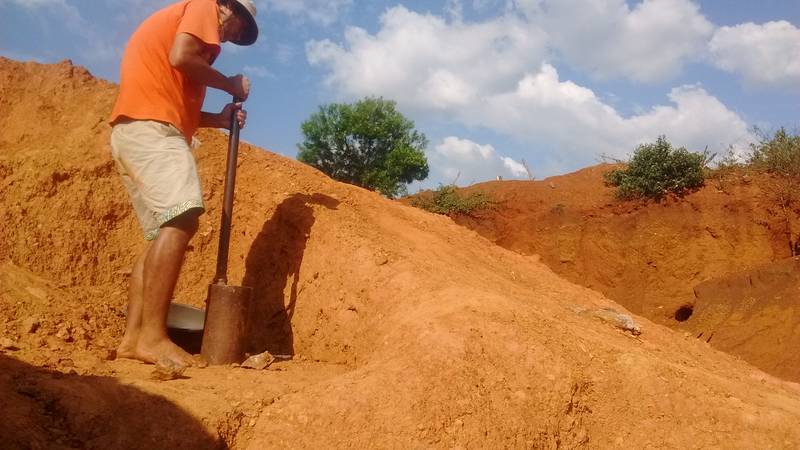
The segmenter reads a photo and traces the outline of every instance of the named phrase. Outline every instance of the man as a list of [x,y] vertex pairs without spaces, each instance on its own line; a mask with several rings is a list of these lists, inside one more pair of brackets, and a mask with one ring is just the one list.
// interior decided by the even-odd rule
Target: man
[[228,128],[233,113],[243,127],[247,116],[239,103],[227,104],[219,114],[201,112],[207,86],[220,89],[244,101],[249,95],[249,80],[240,74],[228,77],[211,67],[220,51],[221,41],[250,46],[257,39],[256,10],[252,0],[182,0],[155,13],[143,22],[129,40],[122,60],[120,90],[112,115],[112,156],[128,191],[146,240],[146,247],[135,263],[131,275],[126,329],[116,355],[155,364],[163,357],[181,366],[194,365],[196,360],[168,338],[166,324],[169,306],[188,243],[197,230],[199,216],[204,210],[201,187],[191,148],[192,137],[198,127]]

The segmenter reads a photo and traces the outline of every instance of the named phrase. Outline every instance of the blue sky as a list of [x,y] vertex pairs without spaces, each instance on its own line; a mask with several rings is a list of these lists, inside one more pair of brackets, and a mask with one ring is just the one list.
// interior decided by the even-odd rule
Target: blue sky
[[[742,151],[753,139],[752,126],[770,131],[782,126],[794,132],[800,128],[800,0],[644,0],[445,0],[441,1],[257,0],[261,39],[252,47],[225,46],[215,66],[226,74],[245,72],[254,82],[248,105],[249,122],[242,139],[293,158],[301,141],[300,124],[324,102],[351,102],[369,95],[396,100],[400,109],[429,139],[428,156],[431,169],[429,179],[411,186],[410,191],[455,181],[461,185],[497,178],[526,178],[523,159],[538,179],[571,171],[597,163],[601,154],[625,159],[637,145],[665,134],[674,145],[723,153],[731,146]],[[102,78],[118,81],[118,66],[127,38],[148,14],[168,4],[170,0],[0,0],[0,56],[51,63],[68,58]],[[209,91],[205,110],[217,111],[228,97]]]

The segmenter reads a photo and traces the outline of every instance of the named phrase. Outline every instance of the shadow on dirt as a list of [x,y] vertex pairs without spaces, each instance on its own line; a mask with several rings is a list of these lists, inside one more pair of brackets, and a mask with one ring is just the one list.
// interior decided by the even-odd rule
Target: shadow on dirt
[[223,440],[209,434],[199,422],[181,408],[162,397],[149,394],[130,386],[123,385],[111,377],[69,374],[32,366],[16,359],[0,354],[0,396],[2,403],[0,410],[0,447],[10,449],[48,448],[161,449],[189,448],[194,449],[214,449],[227,448]]
[[[320,205],[330,209],[336,209],[340,201],[321,194],[308,195],[302,194],[295,194],[286,199],[279,205],[271,218],[265,223],[252,245],[246,260],[246,270],[242,285],[253,287],[253,299],[248,327],[247,352],[252,353],[259,353],[267,350],[274,354],[294,355],[294,347],[291,322],[297,297],[297,287],[300,275],[300,269],[310,231],[315,221],[314,211],[311,205]],[[284,299],[287,285],[289,289]]]

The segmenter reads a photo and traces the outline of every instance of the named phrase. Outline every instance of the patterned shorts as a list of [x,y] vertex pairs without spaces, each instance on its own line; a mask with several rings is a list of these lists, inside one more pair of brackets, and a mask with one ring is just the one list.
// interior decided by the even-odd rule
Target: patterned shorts
[[193,154],[182,133],[174,126],[157,121],[141,120],[133,120],[115,124],[111,136],[112,157],[129,194],[146,240],[153,240],[157,236],[161,226],[173,219],[189,211],[199,214],[204,211],[202,190]]

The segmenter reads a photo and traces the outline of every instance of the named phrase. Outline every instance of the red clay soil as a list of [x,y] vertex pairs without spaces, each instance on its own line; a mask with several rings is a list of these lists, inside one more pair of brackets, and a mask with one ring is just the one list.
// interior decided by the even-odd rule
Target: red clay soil
[[[127,277],[142,238],[108,154],[109,129],[105,123],[116,89],[68,62],[45,66],[0,59],[0,261],[0,396],[0,435],[10,448],[330,448],[334,447],[417,448],[787,448],[800,446],[800,386],[776,378],[699,340],[633,315],[643,332],[636,337],[586,311],[626,310],[597,292],[562,279],[536,258],[506,250],[449,220],[332,180],[310,167],[246,144],[242,145],[237,187],[229,282],[254,286],[257,305],[251,316],[249,350],[291,353],[295,358],[260,371],[229,367],[189,368],[185,378],[166,382],[149,379],[153,366],[104,358],[121,336]],[[214,270],[226,136],[204,131],[197,157],[208,205],[175,295],[183,302],[201,306]]]
[[[792,196],[780,195],[796,189],[790,181],[764,174],[731,173],[709,180],[704,187],[681,198],[668,198],[660,202],[621,202],[614,199],[613,189],[604,185],[603,174],[615,167],[603,164],[566,175],[538,181],[509,181],[484,183],[467,188],[467,192],[483,191],[496,201],[494,208],[471,216],[455,217],[457,222],[475,230],[500,246],[527,255],[536,255],[556,273],[573,282],[599,291],[628,309],[655,322],[697,335],[704,332],[704,341],[714,334],[711,345],[744,358],[768,372],[789,380],[800,381],[800,360],[797,355],[800,316],[800,273],[789,276],[797,265],[782,263],[791,256],[797,242],[800,204],[784,201]],[[725,295],[697,297],[698,285],[713,283],[718,278],[722,284],[730,276],[749,277],[748,271],[756,271],[769,264],[778,264],[792,282],[761,283],[761,295],[770,304],[743,310],[738,305],[751,300],[751,293],[741,289],[728,290]],[[736,312],[710,321],[696,318],[719,310]],[[728,329],[723,333],[713,333],[719,326]],[[772,297],[780,297],[779,306]]]
[[793,381],[800,380],[800,325],[800,257],[785,259],[749,270],[714,279],[698,284],[695,288],[696,299],[691,317],[682,325],[697,337],[723,350],[737,355],[772,374]]

